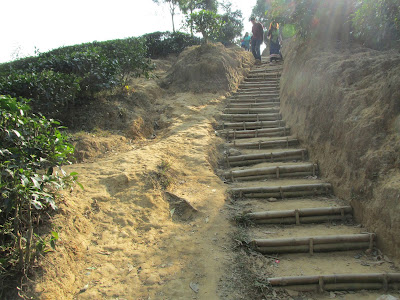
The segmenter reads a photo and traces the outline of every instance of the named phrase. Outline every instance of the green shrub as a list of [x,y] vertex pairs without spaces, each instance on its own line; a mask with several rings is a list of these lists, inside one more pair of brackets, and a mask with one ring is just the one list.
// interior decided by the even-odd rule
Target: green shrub
[[365,43],[376,48],[384,48],[391,45],[395,42],[400,41],[400,0],[365,0],[363,1],[357,1],[356,10],[352,17],[353,31],[353,36]]
[[202,11],[192,13],[186,17],[186,24],[188,27],[193,25],[194,29],[197,33],[201,33],[203,37],[204,43],[207,43],[214,38],[220,35],[221,30],[223,23],[222,16],[212,11],[206,10],[200,10]]
[[36,73],[34,72],[25,73],[19,72],[14,72],[7,76],[0,77],[0,91],[4,94],[10,95],[14,97],[22,97],[35,99],[38,106],[42,106],[42,110],[51,111],[57,110],[61,106],[67,105],[76,99],[81,89],[80,86],[81,78],[73,74],[60,73],[49,70],[45,70]]
[[221,15],[221,20],[222,24],[221,29],[217,31],[217,35],[213,37],[214,40],[222,43],[225,45],[233,44],[236,37],[240,37],[242,32],[243,28],[242,14],[240,10],[232,11],[231,8],[231,4],[225,6],[225,13]]
[[156,58],[165,57],[170,54],[178,54],[183,51],[186,47],[194,45],[198,45],[201,43],[201,39],[197,37],[191,36],[188,34],[180,32],[173,32],[175,33],[167,32],[156,32],[144,35],[143,34],[143,38],[146,39],[147,52],[147,56],[154,59]]
[[60,132],[59,123],[53,120],[49,120],[42,116],[31,114],[29,105],[25,99],[18,99],[0,95],[0,223],[0,280],[11,270],[17,270],[26,273],[29,269],[37,255],[41,254],[40,241],[35,237],[33,217],[41,214],[45,209],[57,209],[55,198],[58,191],[71,184],[76,178],[76,173],[67,174],[61,169],[61,165],[68,163],[74,149],[67,141],[67,136]]
[[144,76],[149,77],[150,72],[154,67],[147,55],[146,39],[141,38],[128,38],[128,39],[89,43],[59,48],[39,55],[33,58],[28,58],[5,64],[0,65],[0,94],[31,98],[35,100],[35,108],[43,108],[53,112],[55,108],[73,102],[77,99],[81,100],[92,99],[95,93],[105,89],[109,89],[118,85],[124,85],[128,76]]

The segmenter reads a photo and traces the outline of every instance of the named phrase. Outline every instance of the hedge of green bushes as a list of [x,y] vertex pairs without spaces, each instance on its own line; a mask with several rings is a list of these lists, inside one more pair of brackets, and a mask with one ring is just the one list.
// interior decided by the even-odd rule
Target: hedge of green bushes
[[38,110],[44,112],[54,112],[78,101],[86,101],[93,98],[96,92],[110,89],[116,86],[124,85],[129,76],[137,77],[142,76],[149,77],[154,67],[150,58],[164,57],[172,53],[178,53],[188,46],[200,43],[200,39],[183,33],[157,32],[139,37],[113,40],[101,42],[94,42],[71,46],[63,47],[41,54],[35,57],[30,57],[7,63],[0,64],[0,94],[33,99],[32,104]]

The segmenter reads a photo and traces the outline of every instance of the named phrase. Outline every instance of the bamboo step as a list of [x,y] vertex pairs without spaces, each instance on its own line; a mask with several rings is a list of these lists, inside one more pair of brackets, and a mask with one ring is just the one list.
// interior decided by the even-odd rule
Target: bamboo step
[[262,103],[269,102],[276,103],[280,103],[280,100],[279,95],[275,94],[271,95],[265,94],[251,94],[247,95],[243,95],[240,97],[233,96],[228,99],[228,104],[237,103]]
[[315,252],[348,251],[348,250],[373,249],[375,237],[375,233],[365,233],[361,234],[333,235],[319,236],[315,236],[295,238],[265,239],[257,239],[252,241],[251,244],[255,250],[264,254],[291,253],[308,253],[312,254]]
[[263,82],[261,83],[241,83],[238,88],[241,90],[256,89],[267,91],[272,91],[279,90],[279,84],[271,84]]
[[281,120],[274,120],[272,121],[257,121],[253,122],[249,121],[235,122],[222,122],[219,126],[220,128],[225,129],[241,129],[245,130],[250,129],[274,128],[283,127],[285,126],[285,122]]
[[282,70],[260,71],[259,69],[258,71],[252,72],[250,72],[246,79],[256,78],[275,79],[279,79],[281,76]]
[[275,107],[275,106],[280,104],[280,102],[278,101],[262,101],[264,102],[259,101],[258,104],[256,99],[256,103],[248,102],[242,101],[244,102],[229,102],[226,107],[227,108],[264,108]]
[[235,139],[245,138],[266,137],[273,137],[286,136],[290,134],[290,128],[286,127],[279,127],[277,128],[266,128],[250,130],[231,130],[219,131],[219,135],[226,137],[228,140],[232,138]]
[[240,99],[253,98],[259,98],[261,97],[265,99],[265,100],[273,98],[278,98],[280,97],[278,89],[276,92],[266,92],[258,89],[256,90],[250,90],[247,92],[243,92],[239,94],[235,94],[231,96],[231,99],[235,99],[236,100]]
[[268,278],[268,283],[273,287],[278,287],[296,291],[309,292],[339,291],[372,290],[382,290],[386,291],[391,290],[400,290],[400,273],[360,273],[358,274],[338,274],[324,275],[302,276],[293,276]]
[[275,106],[274,107],[264,108],[225,108],[224,110],[224,114],[263,114],[278,113],[280,112],[280,108]]
[[261,149],[282,148],[287,148],[293,146],[297,146],[299,143],[297,139],[295,138],[287,137],[284,139],[263,140],[261,139],[257,141],[239,141],[233,140],[233,142],[229,145],[237,148],[256,149]]
[[221,117],[224,120],[228,120],[232,122],[235,121],[258,121],[273,121],[280,120],[282,116],[278,113],[267,113],[263,114],[261,113],[259,114],[222,114]]
[[330,183],[319,182],[317,183],[294,184],[290,185],[269,186],[263,185],[265,186],[241,187],[231,188],[230,192],[233,197],[237,197],[258,198],[282,198],[302,197],[306,196],[329,195],[332,191],[332,187]]
[[352,206],[342,206],[340,207],[328,207],[312,208],[308,208],[289,210],[267,211],[248,213],[244,215],[244,218],[250,220],[256,224],[286,224],[284,225],[292,224],[301,225],[299,224],[316,223],[336,221],[346,221],[352,218]]
[[265,162],[275,162],[292,161],[299,160],[304,161],[307,155],[307,151],[304,149],[295,149],[293,150],[282,151],[276,152],[265,152],[253,154],[249,154],[232,156],[226,156],[225,159],[226,163],[229,167],[242,166],[247,166]]
[[249,169],[229,171],[222,173],[222,175],[226,180],[235,181],[258,180],[274,178],[278,179],[288,177],[297,177],[316,176],[318,172],[318,168],[317,164],[307,163],[292,165],[279,165],[270,167],[258,168],[251,168]]

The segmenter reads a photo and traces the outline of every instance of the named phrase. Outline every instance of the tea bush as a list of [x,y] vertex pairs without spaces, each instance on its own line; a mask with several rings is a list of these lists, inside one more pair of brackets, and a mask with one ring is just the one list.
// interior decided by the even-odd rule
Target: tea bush
[[73,147],[68,143],[66,135],[61,132],[59,123],[53,120],[49,120],[42,116],[30,113],[30,107],[27,100],[14,98],[0,95],[0,224],[0,280],[13,269],[26,274],[29,270],[33,262],[43,249],[43,240],[39,240],[36,234],[34,226],[34,219],[38,220],[43,211],[57,208],[56,201],[57,191],[73,183],[76,179],[76,173],[67,174],[61,169],[61,165],[69,163],[69,159],[74,151]]
[[185,33],[179,32],[173,32],[175,33],[167,32],[155,32],[148,34],[142,36],[146,39],[147,52],[147,56],[154,59],[157,58],[165,57],[170,54],[178,54],[183,51],[186,47],[195,45],[199,45],[202,39]]

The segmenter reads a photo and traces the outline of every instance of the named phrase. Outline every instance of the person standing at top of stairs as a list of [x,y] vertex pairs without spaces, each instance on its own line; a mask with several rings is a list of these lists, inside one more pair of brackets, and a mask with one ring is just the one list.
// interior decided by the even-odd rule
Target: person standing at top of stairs
[[251,44],[252,52],[256,60],[256,64],[261,64],[261,52],[260,48],[263,41],[264,32],[263,25],[255,20],[255,17],[251,17],[250,21],[253,25],[252,30],[252,34]]

